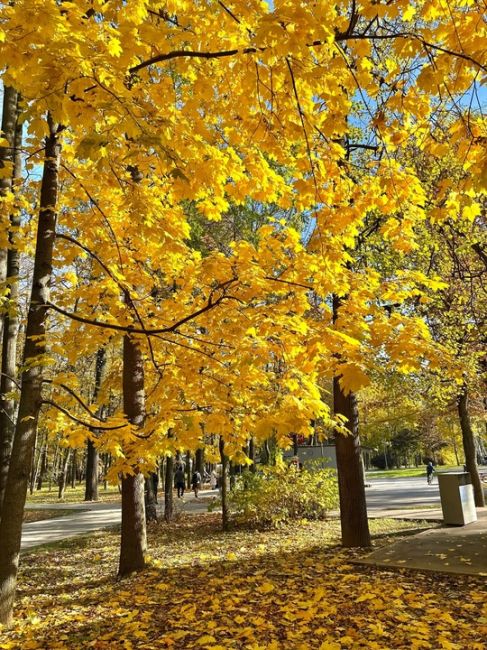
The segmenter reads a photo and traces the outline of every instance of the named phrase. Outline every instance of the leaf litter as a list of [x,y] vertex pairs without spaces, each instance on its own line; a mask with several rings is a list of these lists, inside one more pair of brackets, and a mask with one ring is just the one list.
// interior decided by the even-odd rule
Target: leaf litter
[[[184,518],[171,526],[161,523],[150,525],[148,569],[117,582],[118,534],[111,531],[37,550],[23,556],[15,627],[0,634],[0,650],[119,650],[168,648],[172,650],[300,650],[411,649],[482,650],[487,636],[487,589],[483,578],[439,575],[359,566],[350,562],[365,552],[340,548],[338,521],[306,522],[272,531],[235,530],[221,533],[217,514]],[[376,545],[390,542],[389,534],[400,534],[419,522],[370,521]]]

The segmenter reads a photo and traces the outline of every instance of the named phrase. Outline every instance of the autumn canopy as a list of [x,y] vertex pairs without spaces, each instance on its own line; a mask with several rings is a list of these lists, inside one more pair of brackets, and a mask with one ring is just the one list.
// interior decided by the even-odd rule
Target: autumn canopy
[[[210,462],[225,457],[242,466],[253,464],[252,449],[271,439],[277,448],[291,446],[292,435],[336,435],[344,544],[366,544],[368,536],[356,422],[356,394],[387,376],[427,373],[431,384],[447,380],[443,389],[450,397],[480,386],[485,336],[475,325],[464,342],[462,316],[473,306],[457,300],[445,254],[448,233],[457,233],[453,248],[485,273],[483,209],[487,174],[486,126],[478,90],[486,75],[485,32],[481,4],[472,0],[315,1],[189,0],[18,0],[0,3],[0,59],[4,101],[0,153],[0,268],[2,287],[3,340],[0,490],[0,595],[0,621],[10,618],[24,503],[38,426],[66,448],[82,448],[88,443],[111,457],[110,478],[122,477],[122,574],[144,565],[144,479],[162,458],[202,450]],[[455,316],[445,329],[439,297],[449,292]],[[483,309],[475,292],[475,314]]]

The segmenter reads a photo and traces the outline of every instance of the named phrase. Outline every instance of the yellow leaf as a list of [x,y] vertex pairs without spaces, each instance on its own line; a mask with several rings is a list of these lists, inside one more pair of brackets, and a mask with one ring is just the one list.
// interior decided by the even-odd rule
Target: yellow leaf
[[111,55],[115,57],[119,57],[122,53],[122,49],[120,41],[118,38],[112,37],[108,42],[107,47],[108,51]]
[[197,639],[195,643],[199,645],[206,645],[210,643],[212,643],[216,641],[215,637],[214,637],[210,635],[204,635]]

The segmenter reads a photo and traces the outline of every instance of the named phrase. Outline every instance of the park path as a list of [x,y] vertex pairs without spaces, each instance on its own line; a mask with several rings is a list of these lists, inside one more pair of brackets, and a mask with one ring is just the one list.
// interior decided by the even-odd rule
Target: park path
[[[26,506],[30,509],[61,510],[72,510],[73,514],[24,524],[22,530],[21,550],[26,550],[41,545],[47,544],[90,533],[95,531],[120,525],[121,521],[121,503],[117,502],[87,502],[72,504],[33,504]],[[190,494],[184,497],[184,503],[175,499],[176,510],[192,514],[207,512],[208,500],[201,501],[195,500],[194,495]],[[201,496],[205,497],[217,493],[209,491],[204,491]],[[158,509],[162,517],[162,505],[159,504]]]
[[[462,527],[442,527],[426,531],[378,549],[368,556],[356,562],[386,567],[412,568],[480,576],[487,576],[487,508],[478,510],[479,522]],[[53,519],[43,520],[25,524],[22,533],[22,550],[27,551],[34,547],[86,534],[103,529],[118,526],[121,521],[120,502],[95,502],[74,504],[32,504],[30,508],[52,510],[72,510],[73,514]],[[370,479],[366,493],[369,517],[390,517],[442,521],[439,492],[437,482],[432,485],[427,485],[424,478]],[[176,511],[192,514],[206,512],[211,497],[217,497],[217,492],[206,490],[201,492],[201,501],[195,499],[193,493],[187,493],[183,501],[175,499]],[[159,504],[159,513],[162,517],[163,505]]]
[[[119,525],[121,521],[120,501],[116,502],[86,502],[74,504],[34,504],[27,506],[33,509],[60,510],[72,510],[74,514],[52,519],[48,519],[24,524],[22,534],[22,550],[27,550],[33,547],[66,539]],[[442,519],[439,501],[438,483],[428,486],[424,478],[406,478],[404,479],[380,479],[370,480],[366,492],[369,515],[373,517],[396,516],[404,515],[409,518]],[[207,511],[208,502],[211,497],[219,495],[216,491],[204,490],[201,493],[202,501],[196,500],[191,492],[185,493],[184,502],[175,499],[176,508],[186,513],[195,514]],[[162,505],[159,503],[159,513],[162,517]]]

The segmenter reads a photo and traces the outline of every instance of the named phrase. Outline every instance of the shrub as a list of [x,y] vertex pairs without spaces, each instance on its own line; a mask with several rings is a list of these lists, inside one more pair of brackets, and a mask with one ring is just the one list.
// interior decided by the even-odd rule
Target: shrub
[[237,482],[234,489],[228,494],[228,502],[234,520],[238,523],[260,528],[277,527],[291,520],[310,519],[324,519],[329,511],[338,505],[338,492],[336,474],[333,470],[315,468],[308,466],[300,471],[283,466],[279,467],[265,467],[261,473],[244,473]]

